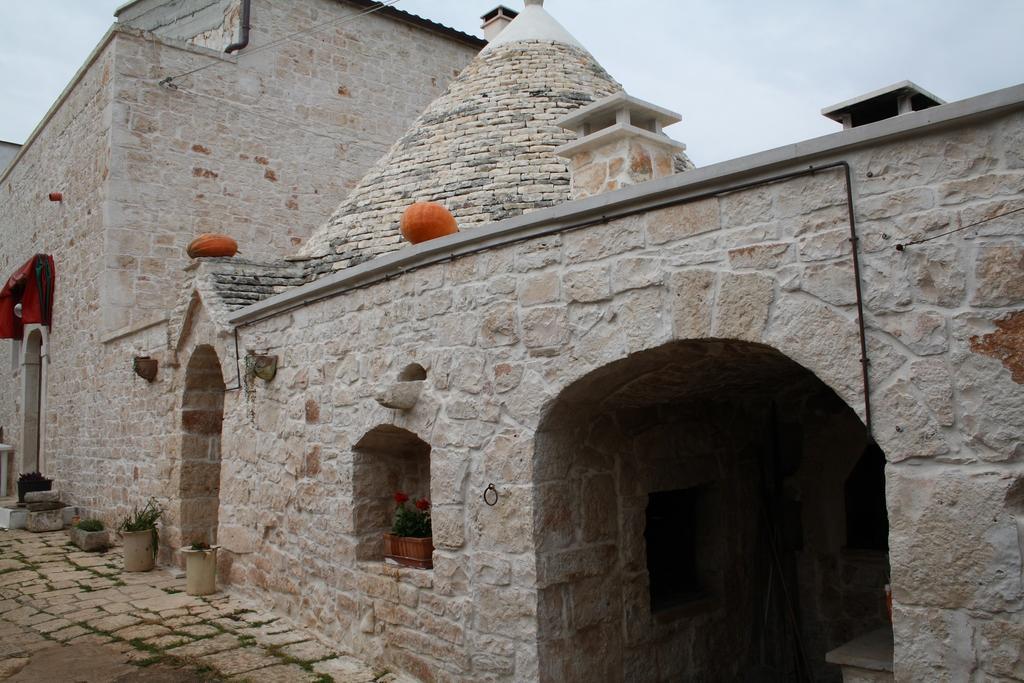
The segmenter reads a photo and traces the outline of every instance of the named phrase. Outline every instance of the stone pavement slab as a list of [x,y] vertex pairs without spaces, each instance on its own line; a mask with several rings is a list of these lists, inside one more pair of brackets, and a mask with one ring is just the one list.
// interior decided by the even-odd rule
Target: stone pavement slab
[[87,681],[98,683],[193,683],[197,681],[252,680],[261,683],[394,683],[392,675],[373,668],[318,641],[312,633],[293,624],[287,619],[226,592],[200,597],[186,595],[184,574],[176,569],[158,568],[148,573],[122,574],[121,548],[115,547],[101,553],[83,553],[69,544],[65,532],[33,534],[22,530],[0,530],[0,681]]
[[199,657],[201,661],[210,665],[221,673],[228,675],[233,675],[273,666],[280,663],[280,659],[270,654],[267,650],[257,647],[245,647]]

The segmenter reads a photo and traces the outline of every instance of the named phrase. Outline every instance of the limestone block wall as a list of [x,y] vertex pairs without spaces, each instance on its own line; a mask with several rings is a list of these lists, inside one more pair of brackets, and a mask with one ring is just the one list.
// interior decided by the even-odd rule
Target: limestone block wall
[[[103,207],[107,196],[106,179],[110,171],[111,90],[113,86],[114,50],[109,42],[101,48],[76,87],[53,112],[32,143],[22,149],[22,157],[0,173],[0,274],[4,281],[35,253],[53,253],[57,270],[56,303],[50,335],[49,380],[52,387],[71,386],[90,381],[91,360],[85,345],[98,343],[96,321],[100,316],[100,271],[97,265],[103,258]],[[0,340],[0,419],[6,443],[21,444],[21,377],[14,360],[15,346],[10,340]],[[44,438],[54,439],[67,422],[58,391],[49,398],[50,411],[44,427]],[[50,192],[62,192],[62,202],[50,202],[47,197]]]
[[[419,270],[242,328],[243,347],[269,350],[282,356],[277,380],[228,401],[220,532],[233,558],[232,581],[365,655],[435,680],[537,680],[552,664],[538,653],[538,583],[561,572],[583,577],[602,575],[608,557],[589,549],[541,558],[535,545],[553,505],[536,486],[557,464],[557,454],[536,449],[535,433],[550,404],[569,384],[615,361],[675,340],[718,338],[768,345],[813,373],[864,417],[844,175],[835,169],[489,250]],[[1014,336],[1022,300],[1017,269],[1023,250],[1020,213],[900,251],[894,245],[969,224],[1015,207],[1024,182],[1020,138],[1024,117],[1019,111],[984,123],[849,151],[861,248],[875,436],[886,455],[897,677],[902,680],[959,680],[975,671],[994,676],[1015,675],[1022,607],[1019,531],[1022,391]],[[429,573],[355,561],[354,445],[381,424],[408,430],[428,443],[435,530],[435,568]],[[408,414],[380,407],[373,394],[413,360],[428,371],[425,394]],[[494,482],[500,501],[490,508],[481,495]]]
[[[109,330],[130,329],[163,317],[174,302],[189,241],[201,232],[224,232],[237,239],[243,257],[255,260],[274,260],[292,254],[329,215],[367,169],[474,56],[477,48],[378,13],[343,22],[359,8],[333,0],[255,0],[252,5],[253,36],[249,48],[232,58],[124,29],[116,50],[110,195],[104,288],[104,323]],[[333,26],[260,52],[260,45],[334,20]],[[178,90],[158,86],[160,79],[207,67],[176,81]]]
[[[222,230],[238,238],[244,257],[276,259],[290,254],[341,199],[351,185],[475,53],[476,48],[432,31],[375,14],[278,49],[236,58],[124,27],[116,28],[25,149],[23,156],[0,180],[0,267],[5,277],[35,252],[54,253],[58,269],[45,424],[47,446],[66,494],[110,521],[150,495],[179,496],[182,380],[164,322],[186,280],[184,248],[197,232]],[[261,28],[252,45],[353,12],[346,2],[254,2],[253,19]],[[0,424],[8,441],[20,443],[19,373],[11,370],[11,343],[2,341]],[[158,355],[162,366],[152,386],[131,374],[134,355]],[[209,64],[172,91],[158,86],[159,79]],[[220,353],[225,378],[233,378],[236,366]],[[49,191],[62,191],[64,203],[46,202]],[[167,523],[176,529],[178,509],[173,505]]]

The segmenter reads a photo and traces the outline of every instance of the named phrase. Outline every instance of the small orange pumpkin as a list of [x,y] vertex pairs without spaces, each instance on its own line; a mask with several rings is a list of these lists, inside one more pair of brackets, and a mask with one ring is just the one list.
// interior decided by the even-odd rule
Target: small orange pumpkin
[[195,238],[187,247],[187,253],[190,258],[209,257],[232,257],[238,252],[238,246],[237,241],[226,235],[210,233],[204,233]]
[[416,244],[455,233],[459,231],[457,223],[453,215],[441,204],[434,202],[416,202],[407,208],[402,216],[400,226],[403,237],[411,243]]

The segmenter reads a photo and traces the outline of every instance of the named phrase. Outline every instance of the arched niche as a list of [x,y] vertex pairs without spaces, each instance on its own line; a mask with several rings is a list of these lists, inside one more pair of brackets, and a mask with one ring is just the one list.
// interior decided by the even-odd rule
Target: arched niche
[[212,346],[200,345],[193,351],[186,368],[181,414],[182,445],[179,487],[180,503],[180,534],[182,546],[198,543],[212,544],[216,542],[218,522],[221,463],[221,438],[224,413],[224,397],[225,385],[218,356]]
[[383,534],[391,528],[395,507],[394,494],[398,491],[406,492],[411,498],[430,497],[430,446],[412,432],[393,425],[380,425],[370,430],[355,444],[353,456],[353,505],[355,532],[357,537],[356,556],[358,560],[382,560],[384,555]]

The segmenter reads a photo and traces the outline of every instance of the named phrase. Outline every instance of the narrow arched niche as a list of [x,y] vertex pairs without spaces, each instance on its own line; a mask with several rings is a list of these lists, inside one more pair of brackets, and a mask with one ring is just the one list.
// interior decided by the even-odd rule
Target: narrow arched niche
[[398,381],[402,382],[419,381],[427,380],[427,373],[423,366],[417,363],[411,363],[404,368],[398,375]]
[[21,472],[38,471],[42,469],[42,433],[43,393],[43,370],[44,358],[42,352],[43,339],[40,329],[33,329],[26,335],[22,364],[22,427]]
[[220,362],[215,350],[210,345],[200,345],[194,351],[187,365],[181,415],[182,441],[179,489],[180,495],[180,532],[182,546],[198,543],[212,544],[216,542],[218,525],[221,460],[221,439],[224,410],[224,398],[225,384],[222,376]]
[[406,492],[411,498],[430,497],[430,445],[411,432],[393,425],[380,425],[366,433],[356,444],[353,455],[353,508],[355,532],[357,537],[356,556],[358,560],[382,560],[384,555],[383,534],[391,528],[395,507],[394,494],[398,491]]

